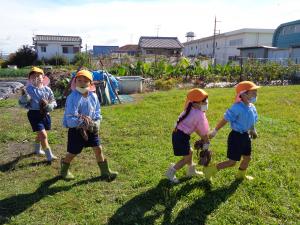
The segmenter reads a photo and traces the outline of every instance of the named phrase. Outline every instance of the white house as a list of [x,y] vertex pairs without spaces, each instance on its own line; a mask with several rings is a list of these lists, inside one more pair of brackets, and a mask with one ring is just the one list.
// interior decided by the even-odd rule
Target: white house
[[33,44],[37,53],[39,61],[43,58],[45,59],[49,59],[55,56],[63,56],[67,58],[68,60],[72,61],[74,57],[77,52],[80,52],[81,48],[82,40],[79,36],[70,36],[50,35],[35,35],[33,38]]
[[[246,28],[237,30],[216,35],[215,38],[215,57],[216,63],[221,64],[226,64],[230,60],[237,60],[240,55],[240,50],[237,48],[252,46],[266,45],[271,46],[274,29],[252,29]],[[214,36],[209,36],[211,37],[207,37],[183,43],[184,47],[183,54],[186,56],[196,56],[201,55],[209,57],[213,57],[213,46]]]

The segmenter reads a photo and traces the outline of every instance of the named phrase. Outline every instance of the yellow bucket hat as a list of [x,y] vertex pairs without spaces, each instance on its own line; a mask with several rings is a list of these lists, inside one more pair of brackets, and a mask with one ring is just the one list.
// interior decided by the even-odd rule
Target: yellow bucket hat
[[75,77],[76,78],[82,76],[86,77],[87,78],[92,82],[93,81],[93,77],[91,72],[87,70],[82,70],[78,71]]
[[34,73],[38,73],[44,75],[44,71],[41,69],[37,67],[32,67],[30,73],[29,71],[29,76]]

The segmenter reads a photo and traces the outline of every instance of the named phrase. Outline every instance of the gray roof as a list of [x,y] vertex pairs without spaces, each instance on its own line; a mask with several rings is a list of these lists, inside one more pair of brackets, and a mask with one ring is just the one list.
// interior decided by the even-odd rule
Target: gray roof
[[35,37],[33,37],[33,40],[34,42],[39,41],[56,42],[82,42],[82,39],[78,36],[69,36],[53,35],[35,35]]
[[158,48],[175,49],[180,49],[184,47],[180,42],[177,37],[149,37],[141,36],[139,40],[139,44],[138,44],[140,48]]

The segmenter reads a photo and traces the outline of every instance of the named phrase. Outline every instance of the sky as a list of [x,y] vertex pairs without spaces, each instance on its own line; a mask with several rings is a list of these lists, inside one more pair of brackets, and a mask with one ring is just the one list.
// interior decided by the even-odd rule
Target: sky
[[300,0],[294,0],[208,0],[97,0],[25,0],[0,0],[0,53],[7,54],[15,51],[23,45],[32,45],[32,35],[63,35],[80,36],[83,41],[83,47],[87,46],[89,50],[94,45],[113,45],[122,46],[126,44],[138,44],[139,36],[159,36],[178,37],[181,42],[186,42],[185,34],[190,31],[194,32],[197,39],[213,35],[214,27],[214,18],[217,17],[217,30],[222,33],[245,28],[254,28],[275,29],[283,23],[300,19]]

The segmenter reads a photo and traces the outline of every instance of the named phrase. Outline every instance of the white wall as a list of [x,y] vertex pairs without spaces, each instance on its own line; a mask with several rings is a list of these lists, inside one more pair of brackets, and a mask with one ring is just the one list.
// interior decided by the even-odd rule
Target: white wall
[[[80,44],[79,42],[77,43],[72,42],[68,43],[69,42],[53,43],[39,42],[36,48],[39,60],[43,58],[48,59],[49,59],[57,55],[63,56],[67,58],[68,60],[72,61],[76,53],[73,53],[73,47],[79,47],[79,52],[80,50]],[[63,46],[67,46],[65,45],[69,45],[68,49],[70,53],[63,53]],[[43,48],[40,46],[46,46],[46,52],[42,52],[41,48]]]
[[[239,32],[237,31],[225,33],[218,36],[216,36],[216,43],[215,54],[216,62],[220,64],[227,64],[229,56],[239,56],[240,52],[239,47],[246,47],[262,45],[266,45],[271,46],[272,42],[273,33],[271,32],[264,33],[259,31],[245,32],[246,29]],[[195,55],[199,55],[200,53],[207,56],[211,57],[213,50],[213,37],[207,37],[209,38],[204,38],[192,41],[184,44],[185,46],[183,52],[184,56]]]

